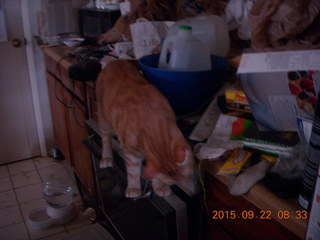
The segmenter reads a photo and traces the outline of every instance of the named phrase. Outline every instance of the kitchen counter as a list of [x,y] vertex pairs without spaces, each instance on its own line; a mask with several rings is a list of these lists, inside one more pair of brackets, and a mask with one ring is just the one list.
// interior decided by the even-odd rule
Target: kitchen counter
[[[46,56],[50,57],[50,58],[61,66],[58,67],[62,67],[66,69],[67,69],[72,65],[78,62],[76,58],[71,56],[72,52],[74,52],[75,51],[77,47],[73,48],[68,47],[64,45],[59,45],[57,46],[53,46],[49,47],[45,46],[40,46],[43,50]],[[103,59],[107,62],[113,60],[117,59],[116,58],[111,56],[107,56]],[[87,84],[88,85],[94,88],[94,82],[92,81],[88,81]]]
[[76,49],[61,45],[55,46],[46,46],[44,45],[39,47],[44,51],[45,55],[46,55],[52,58],[55,62],[60,63],[60,65],[67,69],[73,64],[77,62],[76,59],[69,57],[68,56]]

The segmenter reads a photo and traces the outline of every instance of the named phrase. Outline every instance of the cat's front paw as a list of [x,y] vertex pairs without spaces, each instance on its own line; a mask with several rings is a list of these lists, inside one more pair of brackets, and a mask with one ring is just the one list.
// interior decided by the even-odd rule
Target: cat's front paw
[[110,158],[104,158],[102,159],[101,159],[99,163],[99,167],[102,168],[112,167],[113,165],[113,160]]
[[126,191],[125,196],[128,198],[133,198],[137,197],[141,195],[141,190],[137,188],[127,188]]
[[163,186],[156,187],[155,186],[154,191],[158,196],[162,197],[169,196],[172,192],[171,188],[169,187],[171,186],[165,185],[161,185]]

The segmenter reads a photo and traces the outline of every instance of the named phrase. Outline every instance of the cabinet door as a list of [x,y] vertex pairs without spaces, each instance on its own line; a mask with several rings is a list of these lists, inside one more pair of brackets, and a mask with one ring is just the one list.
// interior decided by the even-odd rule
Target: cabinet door
[[52,119],[55,139],[57,147],[58,147],[64,156],[67,160],[71,161],[69,141],[68,136],[68,132],[65,105],[62,103],[66,102],[63,92],[64,88],[60,82],[49,73],[47,73],[48,90],[49,94],[50,103]]
[[72,96],[70,92],[64,90],[65,99],[70,103],[71,107],[67,109],[68,128],[69,136],[69,141],[71,152],[71,165],[73,166],[75,173],[85,188],[91,196],[94,196],[95,192],[93,169],[92,164],[91,155],[89,151],[85,146],[81,140],[88,138],[87,131],[85,126],[85,122],[87,115],[87,111],[86,106],[77,100],[76,97]]

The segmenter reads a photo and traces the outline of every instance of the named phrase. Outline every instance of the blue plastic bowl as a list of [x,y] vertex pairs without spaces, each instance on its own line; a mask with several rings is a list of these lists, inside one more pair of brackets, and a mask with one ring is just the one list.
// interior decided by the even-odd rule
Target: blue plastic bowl
[[176,71],[157,68],[160,54],[154,54],[145,56],[139,59],[139,63],[146,78],[150,82],[159,89],[159,90],[168,100],[172,108],[177,115],[187,114],[197,110],[200,107],[211,99],[213,95],[223,84],[223,75],[228,64],[225,58],[214,55],[211,56],[212,70],[208,71]]

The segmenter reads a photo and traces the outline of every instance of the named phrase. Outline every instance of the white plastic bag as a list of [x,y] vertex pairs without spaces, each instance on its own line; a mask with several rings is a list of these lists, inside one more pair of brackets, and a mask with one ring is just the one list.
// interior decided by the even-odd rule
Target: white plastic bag
[[256,0],[230,0],[225,10],[225,16],[224,16],[228,24],[230,32],[232,30],[233,30],[237,29],[239,38],[243,40],[250,40],[251,38],[251,28],[249,22],[248,16],[249,12],[254,4]]
[[160,45],[162,41],[166,36],[169,28],[175,22],[161,21],[149,21],[143,18],[136,19],[136,23],[130,25],[130,29],[132,38],[135,57],[138,59],[146,55],[151,54],[152,50]]

